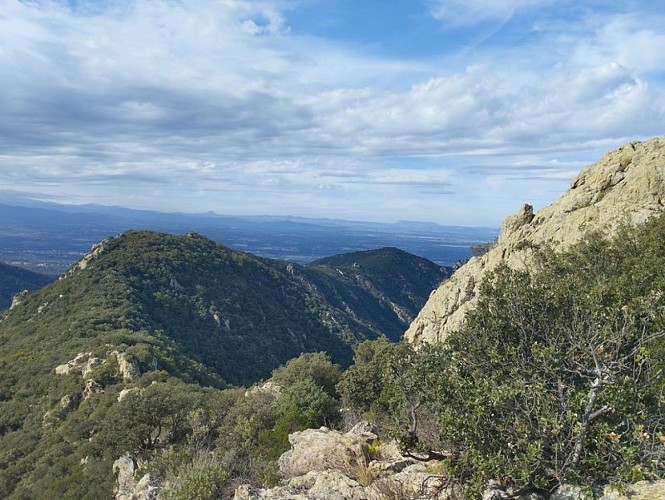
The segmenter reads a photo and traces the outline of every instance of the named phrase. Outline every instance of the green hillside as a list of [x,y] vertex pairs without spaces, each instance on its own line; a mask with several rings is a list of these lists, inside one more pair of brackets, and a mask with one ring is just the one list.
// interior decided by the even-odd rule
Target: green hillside
[[[133,231],[103,243],[59,281],[26,296],[22,304],[0,315],[0,497],[92,499],[111,497],[117,482],[112,468],[122,456],[135,486],[142,477],[165,498],[230,498],[238,484],[275,485],[281,478],[276,459],[289,448],[288,433],[367,417],[381,425],[383,441],[397,436],[402,450],[443,459],[445,479],[463,490],[465,498],[478,498],[487,481],[499,477],[507,487],[546,494],[565,482],[587,485],[613,481],[619,484],[663,477],[665,430],[663,423],[665,218],[661,217],[635,229],[625,228],[611,241],[594,234],[564,253],[554,253],[547,245],[529,247],[537,264],[528,270],[500,269],[483,284],[477,310],[469,315],[468,324],[442,344],[425,346],[416,352],[410,344],[368,340],[355,346],[354,364],[345,372],[322,353],[304,353],[276,370],[255,363],[277,363],[299,348],[327,349],[340,360],[357,340],[379,336],[370,326],[380,321],[359,314],[365,300],[387,305],[405,287],[394,285],[373,296],[381,277],[402,273],[405,280],[421,266],[394,248],[324,260],[305,268],[234,252],[197,235],[177,236]],[[229,382],[256,379],[262,371],[272,375],[271,384],[248,391],[227,386]],[[341,309],[324,300],[327,294],[349,307]],[[344,289],[348,280],[365,286]],[[390,262],[386,270],[372,263]]]
[[[395,339],[409,324],[392,309],[415,315],[414,304],[426,300],[426,295],[399,302],[420,285],[406,284],[402,295],[390,288],[380,289],[393,272],[389,259],[384,270],[377,264],[350,279],[321,264],[307,268],[234,251],[196,234],[178,236],[133,230],[96,245],[85,258],[54,283],[25,295],[19,305],[0,314],[0,498],[101,498],[112,490],[111,464],[125,451],[142,451],[151,454],[161,449],[161,442],[180,443],[187,439],[194,426],[185,416],[206,402],[231,399],[213,411],[227,412],[226,404],[243,406],[237,418],[252,415],[258,406],[248,410],[234,389],[216,390],[234,385],[245,385],[270,376],[272,371],[303,352],[325,351],[335,363],[349,364],[357,342],[382,336],[382,326]],[[269,406],[273,420],[256,428],[266,432],[281,419],[280,430],[268,435],[270,456],[287,448],[287,431],[309,425],[323,425],[316,412]],[[413,281],[426,279],[433,288],[443,276],[441,268],[433,264],[431,276],[413,273]],[[329,408],[334,390],[329,382],[321,404]],[[117,402],[122,389],[141,391],[127,397],[131,404]],[[296,389],[312,396],[319,389],[295,383]],[[265,463],[243,444],[247,459]],[[419,258],[400,253],[400,259],[421,262]]]
[[62,279],[40,292],[26,297],[24,304],[4,320],[2,332],[23,332],[12,336],[8,350],[15,351],[38,342],[37,351],[49,352],[47,366],[54,366],[74,356],[78,351],[96,349],[109,344],[142,344],[145,337],[162,352],[175,349],[179,363],[199,365],[196,375],[176,364],[173,369],[179,377],[183,369],[201,383],[247,384],[269,375],[271,370],[304,351],[327,351],[335,362],[349,364],[353,346],[359,341],[385,334],[397,340],[429,293],[445,274],[440,267],[405,253],[399,256],[405,261],[412,259],[420,265],[430,264],[427,273],[413,273],[410,284],[405,276],[396,281],[404,290],[390,288],[392,262],[387,260],[383,270],[376,264],[365,274],[356,272],[352,280],[321,265],[306,269],[296,265],[265,259],[234,251],[195,234],[180,236],[134,231],[104,242],[101,251],[82,269],[75,267]]
[[440,266],[426,259],[412,255],[396,248],[384,248],[375,250],[356,252],[338,255],[318,260],[307,265],[303,273],[315,286],[328,303],[339,309],[350,309],[355,318],[374,329],[380,331],[390,339],[396,341],[400,339],[405,330],[423,306],[432,291],[446,278],[452,273],[452,269]]
[[18,293],[24,290],[34,290],[40,288],[53,280],[53,278],[36,273],[28,270],[13,266],[0,262],[0,310],[9,308],[12,302],[12,298]]

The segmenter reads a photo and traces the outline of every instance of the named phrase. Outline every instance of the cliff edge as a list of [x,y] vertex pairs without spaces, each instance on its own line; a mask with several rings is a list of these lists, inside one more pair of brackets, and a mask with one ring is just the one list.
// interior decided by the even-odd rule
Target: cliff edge
[[580,240],[587,230],[598,230],[611,235],[621,223],[638,224],[661,212],[665,203],[665,136],[643,142],[633,142],[607,154],[598,162],[583,169],[573,181],[569,189],[554,203],[534,214],[531,205],[524,205],[517,213],[506,218],[496,244],[485,255],[473,258],[460,268],[433,293],[405,334],[406,339],[415,344],[440,341],[463,324],[465,314],[475,306],[479,286],[484,276],[502,263],[516,269],[529,264],[529,250],[525,248],[525,243],[538,244],[549,243],[556,249],[564,249]]

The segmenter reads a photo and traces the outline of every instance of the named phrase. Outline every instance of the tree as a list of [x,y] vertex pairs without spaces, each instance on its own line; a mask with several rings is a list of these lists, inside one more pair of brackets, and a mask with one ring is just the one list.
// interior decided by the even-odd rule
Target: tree
[[534,249],[535,269],[519,271],[501,267],[484,283],[477,309],[468,315],[466,326],[448,338],[446,347],[450,361],[445,371],[448,389],[439,395],[438,411],[443,439],[454,453],[450,470],[462,481],[472,483],[478,491],[487,480],[499,478],[516,487],[540,487],[550,489],[565,481],[630,480],[662,476],[663,409],[660,398],[663,392],[664,279],[665,249],[661,220],[636,230],[624,229],[613,242],[593,234],[569,251],[559,255],[546,248]]

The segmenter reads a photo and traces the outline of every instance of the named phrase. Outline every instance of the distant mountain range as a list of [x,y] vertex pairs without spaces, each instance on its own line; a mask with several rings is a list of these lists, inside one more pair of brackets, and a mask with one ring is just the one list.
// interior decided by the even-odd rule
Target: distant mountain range
[[0,192],[0,261],[48,274],[58,275],[83,255],[96,242],[132,229],[144,229],[177,234],[196,232],[236,250],[246,251],[264,257],[285,260],[302,264],[331,255],[387,247],[396,247],[442,265],[450,266],[471,256],[469,246],[495,239],[499,230],[491,228],[470,228],[409,221],[403,221],[392,224],[325,219],[310,219],[297,217],[255,216],[226,216],[213,213],[199,214],[168,213],[93,205],[64,205],[29,200]]

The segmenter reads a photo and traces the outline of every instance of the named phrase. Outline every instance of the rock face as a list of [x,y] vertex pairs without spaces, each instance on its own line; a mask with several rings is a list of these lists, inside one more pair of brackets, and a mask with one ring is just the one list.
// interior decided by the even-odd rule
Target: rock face
[[564,249],[579,241],[587,230],[594,229],[610,235],[622,223],[638,224],[661,212],[665,203],[665,136],[648,141],[631,143],[605,155],[599,162],[582,170],[565,194],[551,205],[534,214],[531,206],[527,205],[505,220],[496,245],[483,256],[473,258],[458,270],[435,291],[405,334],[405,338],[416,345],[426,342],[440,341],[462,325],[466,313],[475,306],[479,286],[485,276],[502,262],[515,269],[529,264],[529,251],[523,247],[524,243],[542,244],[548,242],[555,248]]

